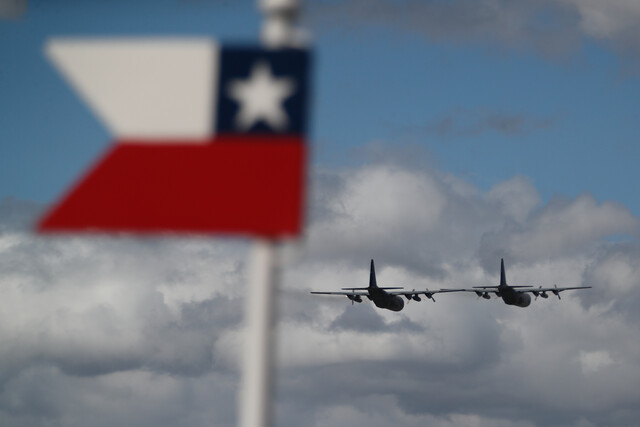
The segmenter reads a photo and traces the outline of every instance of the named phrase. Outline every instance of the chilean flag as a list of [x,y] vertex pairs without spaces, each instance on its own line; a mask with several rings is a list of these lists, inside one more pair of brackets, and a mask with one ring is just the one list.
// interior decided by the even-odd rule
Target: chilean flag
[[299,235],[302,229],[305,186],[306,145],[305,139],[310,53],[301,49],[270,50],[258,47],[224,47],[210,39],[56,39],[48,43],[45,50],[48,57],[113,135],[114,141],[103,156],[70,191],[38,224],[41,232],[123,232],[145,233],[168,232],[239,234],[273,238]]

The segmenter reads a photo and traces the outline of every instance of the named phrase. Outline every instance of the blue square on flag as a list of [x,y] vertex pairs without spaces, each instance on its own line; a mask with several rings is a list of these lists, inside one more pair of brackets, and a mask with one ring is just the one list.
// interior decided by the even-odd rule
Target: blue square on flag
[[224,47],[221,53],[221,65],[218,89],[218,108],[216,122],[217,133],[224,134],[236,133],[298,135],[304,134],[306,129],[306,105],[308,81],[308,68],[309,56],[307,50],[291,49],[267,50],[256,47]]

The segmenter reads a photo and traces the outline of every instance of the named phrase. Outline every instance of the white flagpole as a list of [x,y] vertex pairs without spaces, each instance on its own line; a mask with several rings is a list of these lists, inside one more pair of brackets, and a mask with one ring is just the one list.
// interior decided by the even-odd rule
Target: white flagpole
[[255,240],[251,255],[251,273],[246,305],[245,317],[247,322],[247,329],[245,333],[244,358],[244,363],[242,375],[241,402],[239,418],[241,427],[266,427],[270,425],[272,417],[273,367],[273,362],[275,350],[275,336],[273,332],[275,296],[279,285],[278,269],[278,248],[273,240]]
[[[273,377],[276,340],[274,327],[275,319],[275,295],[279,287],[279,249],[275,240],[261,239],[254,242],[251,257],[251,274],[245,309],[245,316],[247,327],[245,332],[244,355],[239,407],[239,427],[270,427],[273,416]],[[268,48],[299,46],[302,42],[300,34],[293,26],[299,10],[297,0],[258,0],[259,5],[265,16],[261,36],[262,43]]]

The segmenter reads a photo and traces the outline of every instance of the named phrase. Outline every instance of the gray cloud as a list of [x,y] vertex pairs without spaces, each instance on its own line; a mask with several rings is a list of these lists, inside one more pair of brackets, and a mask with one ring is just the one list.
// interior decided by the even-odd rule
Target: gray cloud
[[27,0],[0,0],[0,19],[12,19],[20,17],[25,11],[27,7]]
[[542,118],[542,119],[531,117],[521,114],[511,114],[496,112],[458,110],[448,114],[443,118],[437,120],[421,128],[415,128],[414,131],[428,135],[434,135],[440,137],[461,137],[476,136],[488,132],[492,132],[511,137],[527,135],[536,131],[546,129],[554,125],[555,120],[551,118]]
[[[525,177],[513,177],[484,193],[461,179],[414,160],[377,153],[368,164],[352,169],[318,171],[314,176],[311,220],[304,245],[288,247],[279,300],[277,426],[361,425],[512,426],[550,425],[554,426],[631,425],[638,419],[640,368],[640,319],[635,312],[640,296],[636,262],[640,249],[637,239],[638,220],[623,205],[597,201],[588,195],[542,202],[534,186]],[[41,208],[12,199],[0,202],[0,425],[12,426],[35,425],[234,425],[238,370],[242,347],[242,316],[248,244],[225,240],[189,239],[44,238],[31,235],[27,228]],[[412,302],[399,314],[376,309],[368,302],[352,305],[344,298],[309,296],[308,291],[366,285],[369,259],[375,257],[379,284],[420,289],[496,284],[500,257],[506,257],[510,283],[544,285],[594,285],[592,290],[563,294],[563,299],[536,300],[528,309],[508,307],[498,301],[477,300],[475,295],[436,295],[437,302]]]
[[401,315],[399,320],[388,324],[384,322],[384,320],[377,312],[373,305],[365,304],[363,307],[356,310],[345,310],[342,314],[332,321],[329,330],[350,330],[368,333],[377,332],[386,332],[399,333],[412,331],[418,333],[425,332],[423,327],[417,323],[413,323],[410,319]]
[[633,56],[635,60],[633,63],[634,71],[638,71],[638,64],[637,60],[640,53],[640,4],[632,0],[615,0],[604,2],[589,0],[584,1],[576,0],[563,0],[562,3],[576,9],[580,17],[579,27],[583,34],[588,37],[608,43],[626,55]]
[[384,25],[404,31],[422,34],[432,40],[462,43],[494,43],[507,48],[531,48],[543,54],[555,56],[578,48],[581,40],[588,39],[606,42],[626,55],[637,58],[640,48],[638,33],[640,26],[640,8],[634,0],[597,1],[567,0],[459,0],[451,1],[429,0],[408,0],[404,1],[382,0],[327,0],[308,2],[306,17],[316,32],[322,32],[329,28],[349,29],[358,25]]

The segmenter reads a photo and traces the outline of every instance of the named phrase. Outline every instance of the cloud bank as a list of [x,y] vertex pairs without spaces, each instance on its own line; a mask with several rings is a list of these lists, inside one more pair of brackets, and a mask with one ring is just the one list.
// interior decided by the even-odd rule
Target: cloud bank
[[[608,201],[597,201],[589,194],[543,202],[528,178],[515,176],[484,193],[464,180],[417,162],[404,162],[390,155],[356,168],[318,171],[313,176],[310,222],[305,243],[286,248],[280,304],[276,426],[418,426],[563,426],[632,425],[640,416],[637,403],[640,399],[640,320],[636,308],[640,302],[638,220],[624,206]],[[231,240],[37,237],[28,228],[42,207],[8,198],[0,203],[0,422],[4,426],[200,425],[235,426],[238,362],[242,349],[243,313],[249,243]],[[592,285],[592,290],[563,294],[563,299],[536,300],[528,309],[509,307],[498,301],[477,300],[473,295],[437,295],[437,302],[412,302],[400,313],[381,311],[367,303],[351,305],[347,299],[311,296],[308,291],[367,285],[368,260],[375,257],[379,284],[420,289],[496,284],[500,257],[504,257],[510,283],[552,286]]]

